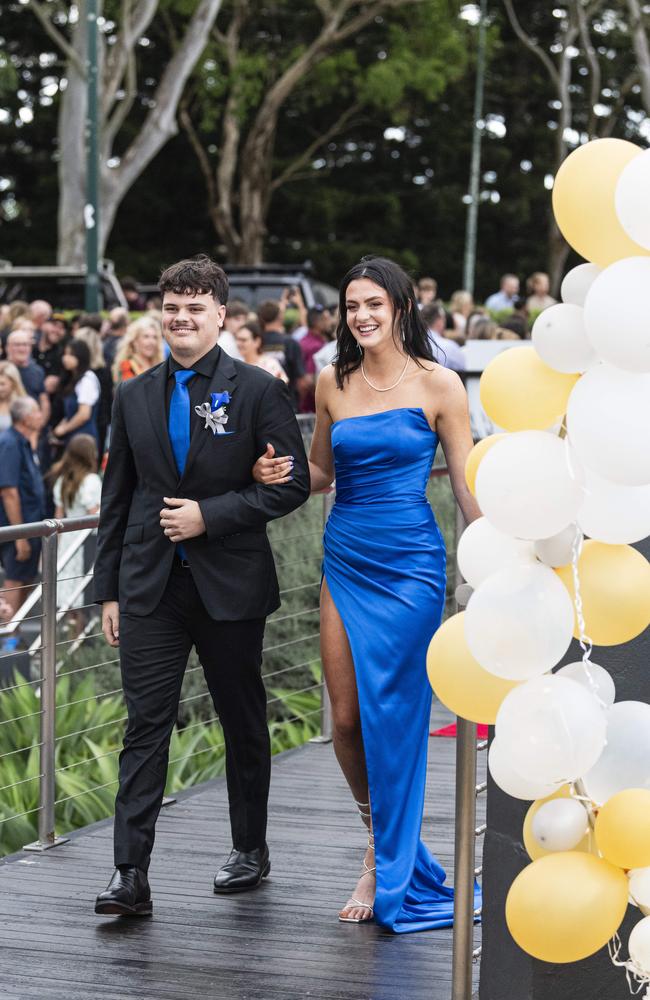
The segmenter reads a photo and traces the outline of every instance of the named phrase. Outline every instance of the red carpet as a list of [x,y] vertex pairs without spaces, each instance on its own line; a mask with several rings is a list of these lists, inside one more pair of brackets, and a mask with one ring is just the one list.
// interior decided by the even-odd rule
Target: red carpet
[[[456,725],[455,723],[431,732],[430,731],[430,736],[441,737],[456,737]],[[477,724],[477,739],[488,739],[488,726],[484,724]]]

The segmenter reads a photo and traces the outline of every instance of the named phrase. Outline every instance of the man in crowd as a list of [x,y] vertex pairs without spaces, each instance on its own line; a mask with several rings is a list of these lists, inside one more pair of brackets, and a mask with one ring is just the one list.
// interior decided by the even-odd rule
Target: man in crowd
[[434,356],[443,366],[458,372],[463,372],[466,368],[466,361],[461,347],[454,341],[444,336],[446,317],[444,309],[433,302],[422,307],[421,312],[422,318],[428,328]]
[[137,282],[133,277],[128,276],[121,279],[121,286],[128,305],[129,312],[142,312],[146,310],[147,304],[146,299],[139,293]]
[[45,373],[42,367],[33,360],[32,356],[33,336],[27,329],[19,329],[11,332],[8,337],[6,345],[6,358],[18,368],[26,391],[40,406],[43,418],[43,425],[47,424],[50,414],[50,404],[45,385]]
[[[36,401],[30,395],[14,399],[9,410],[13,426],[0,434],[0,526],[14,525],[42,520],[45,516],[45,490],[37,456],[32,446],[43,425],[42,413]],[[4,586],[1,595],[9,609],[7,621],[12,619],[27,595],[28,588],[34,584],[37,574],[41,544],[40,539],[21,539],[0,544],[0,558],[5,574]]]
[[491,311],[496,312],[508,309],[513,309],[519,293],[520,282],[518,277],[513,274],[505,274],[501,277],[500,284],[500,290],[492,294],[486,299],[485,306]]
[[129,314],[123,307],[116,307],[109,312],[109,323],[105,331],[105,336],[103,348],[104,358],[106,365],[110,370],[112,368],[120,341],[126,332],[129,322]]
[[65,323],[53,316],[43,322],[37,334],[37,339],[32,350],[33,360],[43,369],[45,377],[44,382],[45,389],[50,396],[54,394],[58,388],[62,369],[63,342],[65,335]]
[[307,312],[307,333],[299,341],[306,376],[305,376],[307,388],[302,397],[300,404],[300,413],[315,413],[315,394],[316,368],[314,357],[321,348],[331,339],[333,324],[333,318],[331,312],[322,305],[314,305]]
[[289,388],[295,412],[297,413],[300,399],[309,387],[309,381],[306,377],[299,343],[295,341],[292,337],[285,334],[282,319],[282,309],[279,303],[273,300],[266,300],[259,305],[258,316],[263,332],[263,352],[272,354],[283,368],[289,379]]
[[29,310],[29,316],[35,326],[37,337],[44,324],[52,317],[52,306],[46,300],[35,300],[30,303]]

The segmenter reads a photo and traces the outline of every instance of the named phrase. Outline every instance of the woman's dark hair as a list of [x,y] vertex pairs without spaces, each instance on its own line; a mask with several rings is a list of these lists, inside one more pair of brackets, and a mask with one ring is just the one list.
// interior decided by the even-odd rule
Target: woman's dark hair
[[193,258],[181,260],[167,268],[162,272],[159,282],[160,293],[164,296],[165,292],[170,292],[180,295],[210,294],[220,304],[226,305],[228,299],[229,285],[227,276],[220,266],[204,253]]
[[366,278],[378,285],[386,291],[392,303],[394,319],[398,327],[402,350],[419,364],[421,358],[432,361],[436,361],[427,327],[422,319],[414,293],[412,279],[399,265],[389,259],[378,256],[366,256],[348,271],[340,285],[339,304],[340,317],[336,333],[337,345],[337,355],[334,362],[337,387],[342,390],[346,378],[360,367],[363,353],[347,324],[346,298],[348,287],[353,280]]
[[76,385],[86,372],[90,370],[90,365],[91,359],[89,346],[83,341],[75,338],[67,343],[64,349],[64,353],[69,352],[77,359],[78,363],[77,368],[73,371],[64,370],[61,382],[61,391],[63,395],[69,395],[73,392]]

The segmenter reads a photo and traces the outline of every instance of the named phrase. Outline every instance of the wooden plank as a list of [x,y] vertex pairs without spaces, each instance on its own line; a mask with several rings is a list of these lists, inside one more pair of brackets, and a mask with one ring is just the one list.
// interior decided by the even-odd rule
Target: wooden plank
[[[259,891],[228,897],[215,897],[211,879],[230,848],[225,781],[222,777],[179,795],[177,802],[161,811],[150,875],[154,900],[154,917],[150,920],[128,921],[95,917],[93,910],[94,895],[105,885],[112,871],[112,822],[106,820],[74,833],[69,843],[41,855],[20,853],[0,864],[0,956],[3,999],[45,997],[49,1000],[88,1000],[89,995],[112,1000],[209,998],[213,1000],[400,1000],[449,1000],[452,929],[394,936],[373,925],[342,925],[335,917],[358,877],[365,837],[330,745],[309,745],[274,759],[269,822],[272,874]],[[455,740],[431,739],[423,835],[448,871],[448,883],[453,880],[453,793]],[[436,728],[450,720],[438,705],[431,718]],[[485,754],[480,754],[479,773],[485,773]]]

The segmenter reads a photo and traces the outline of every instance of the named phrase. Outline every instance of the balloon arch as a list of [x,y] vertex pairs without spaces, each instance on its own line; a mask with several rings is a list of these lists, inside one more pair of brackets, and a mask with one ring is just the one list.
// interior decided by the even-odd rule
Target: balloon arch
[[[558,226],[571,246],[589,261],[572,269],[562,282],[562,301],[541,313],[532,330],[532,346],[499,354],[481,377],[481,402],[488,416],[504,431],[478,442],[468,458],[465,478],[483,513],[461,536],[457,556],[460,570],[473,591],[466,609],[447,620],[431,640],[427,665],[431,685],[441,701],[457,715],[478,723],[496,724],[488,765],[494,781],[509,795],[533,802],[524,822],[523,841],[531,861],[509,888],[505,919],[515,941],[532,956],[556,964],[587,958],[609,942],[611,959],[640,987],[650,984],[650,705],[639,701],[616,702],[614,682],[606,669],[592,661],[592,647],[625,644],[650,625],[650,564],[632,545],[650,535],[650,320],[647,313],[650,282],[650,153],[620,139],[601,139],[580,146],[565,160],[554,182],[553,207]],[[622,961],[618,932],[630,899],[644,915],[629,935],[629,958]],[[554,671],[574,637],[579,640],[583,659]]]

